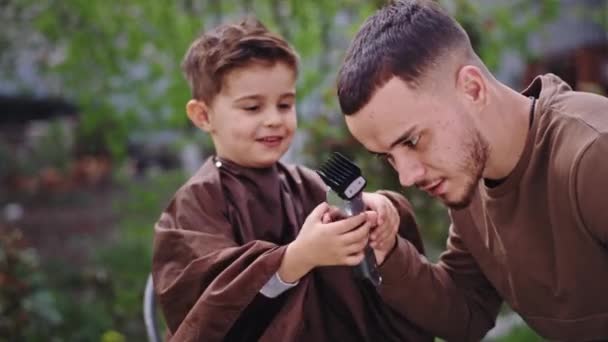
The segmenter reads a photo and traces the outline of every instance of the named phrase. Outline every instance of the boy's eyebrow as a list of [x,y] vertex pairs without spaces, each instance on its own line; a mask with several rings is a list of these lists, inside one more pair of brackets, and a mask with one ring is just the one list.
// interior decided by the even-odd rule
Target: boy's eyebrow
[[[252,94],[250,95],[246,95],[238,98],[234,101],[251,100],[258,100],[264,98],[264,96],[259,94]],[[287,92],[280,95],[280,98],[291,97],[295,97],[295,92]]]
[[262,96],[258,94],[253,94],[251,95],[246,95],[238,98],[234,101],[239,101],[251,99],[255,99],[254,100],[262,98]]

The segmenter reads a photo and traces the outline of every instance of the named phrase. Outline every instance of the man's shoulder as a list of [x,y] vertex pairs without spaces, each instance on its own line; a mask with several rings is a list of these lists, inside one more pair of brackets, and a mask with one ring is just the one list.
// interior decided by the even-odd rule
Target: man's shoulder
[[559,92],[547,101],[547,105],[542,116],[547,116],[550,120],[570,126],[574,127],[579,125],[589,129],[589,135],[595,136],[593,132],[602,133],[608,132],[608,98],[597,94],[570,90],[570,91]]
[[538,128],[536,133],[535,146],[542,152],[540,156],[553,162],[570,164],[576,160],[593,141],[603,134],[608,133],[608,98],[599,95],[588,93],[571,91],[559,95],[544,109],[539,118]]

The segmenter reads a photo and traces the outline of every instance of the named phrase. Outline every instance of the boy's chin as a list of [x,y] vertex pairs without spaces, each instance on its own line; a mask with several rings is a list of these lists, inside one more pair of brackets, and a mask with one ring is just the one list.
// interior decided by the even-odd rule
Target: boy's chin
[[250,162],[250,167],[259,168],[266,168],[271,167],[275,164],[280,160],[280,157],[277,158],[275,157],[271,158],[268,158],[255,160]]

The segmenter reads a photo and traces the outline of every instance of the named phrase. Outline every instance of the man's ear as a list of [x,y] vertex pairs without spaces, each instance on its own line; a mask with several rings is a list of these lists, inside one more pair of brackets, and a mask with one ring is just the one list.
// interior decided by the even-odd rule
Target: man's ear
[[481,69],[473,65],[465,65],[458,71],[457,78],[457,87],[469,102],[475,105],[484,105],[487,99],[487,89],[486,78]]
[[211,133],[213,128],[209,115],[209,111],[207,105],[202,101],[192,99],[188,101],[186,106],[186,110],[188,117],[193,124],[204,131]]

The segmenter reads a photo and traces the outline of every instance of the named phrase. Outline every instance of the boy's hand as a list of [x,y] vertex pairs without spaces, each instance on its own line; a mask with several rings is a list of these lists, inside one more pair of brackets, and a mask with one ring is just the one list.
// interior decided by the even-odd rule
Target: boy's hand
[[342,265],[349,265],[353,266],[359,264],[364,259],[364,249],[368,241],[370,229],[375,224],[376,218],[375,212],[365,212],[355,216],[334,222],[327,222],[327,215],[331,213],[328,203],[320,203],[309,215],[305,221],[296,240],[288,245],[278,272],[281,279],[287,282],[295,282],[315,267],[319,266]]
[[365,212],[355,216],[337,221],[328,223],[323,220],[324,216],[331,211],[330,206],[326,203],[322,203],[313,210],[304,223],[300,232],[294,243],[297,248],[301,250],[303,259],[309,263],[311,267],[337,265],[355,265],[361,262],[363,258],[363,250],[368,241],[369,233],[373,223],[368,217],[369,213]]
[[400,218],[397,210],[390,200],[386,197],[382,195],[373,193],[363,193],[363,200],[367,207],[376,212],[378,217],[376,226],[372,229],[370,238],[371,242],[370,245],[374,250],[378,265],[383,263],[386,257],[395,245],[400,222]]

